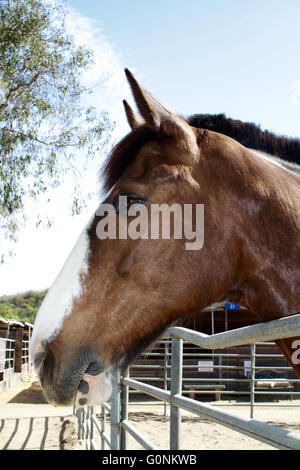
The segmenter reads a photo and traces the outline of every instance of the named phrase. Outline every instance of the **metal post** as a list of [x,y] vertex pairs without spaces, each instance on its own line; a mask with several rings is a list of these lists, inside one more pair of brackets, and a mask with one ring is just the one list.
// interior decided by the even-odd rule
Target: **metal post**
[[79,410],[80,412],[81,422],[80,433],[81,439],[85,439],[84,426],[85,419],[84,408],[80,408]]
[[121,431],[120,426],[121,412],[120,414],[121,406],[121,399],[120,376],[120,370],[117,370],[114,374],[112,378],[112,386],[111,409],[111,450],[120,450],[121,438]]
[[172,400],[175,395],[181,394],[182,384],[182,362],[183,342],[181,339],[173,338],[172,341],[172,349],[171,372],[171,386],[170,393],[171,391],[170,400],[171,405],[170,410],[170,450],[176,450],[180,449],[180,438],[181,416],[181,412],[180,408],[174,405]]
[[[225,360],[227,368],[226,371],[226,377],[228,380],[229,376],[229,371],[228,367],[229,365],[229,361],[228,356],[229,350],[227,347],[226,350],[225,349],[227,355]],[[225,332],[229,331],[228,330],[228,311],[226,310],[224,311],[225,315]]]
[[[78,409],[76,409],[76,413],[75,413],[77,417],[78,423],[78,430],[77,435],[79,441],[81,438],[81,433],[80,435],[81,427],[81,421],[80,410]],[[74,413],[74,408],[73,411]]]
[[254,413],[255,391],[255,359],[256,347],[255,343],[253,344],[251,344],[251,380],[250,384],[251,384],[250,404],[250,416],[252,420]]
[[101,450],[105,450],[105,444],[106,446],[105,440],[103,436],[106,430],[106,411],[104,406],[102,404],[101,409]]
[[[169,343],[168,339],[166,339],[164,345],[164,389],[167,390],[168,390],[168,357],[169,347]],[[168,415],[167,414],[167,402],[164,402],[164,416]]]
[[[213,336],[214,332],[214,311],[211,311],[211,333]],[[213,367],[214,365],[215,358],[214,353],[214,349],[212,349],[212,353]]]
[[[122,380],[121,387],[121,422],[129,420],[128,419],[128,408],[129,392],[129,388],[127,385],[123,384]],[[127,432],[125,428],[121,427],[120,446],[121,450],[126,450],[127,448]],[[123,375],[123,379],[129,377],[129,368],[128,368],[124,371]]]
[[94,407],[92,406],[90,407],[89,408],[89,415],[90,433],[90,450],[92,450],[93,449],[92,442],[94,438],[94,424],[92,418],[93,413],[94,415]]
[[86,450],[90,450],[90,443],[91,445],[90,438],[90,407],[88,406],[86,407],[84,407],[85,419],[85,426],[86,426],[85,431],[86,435],[85,433]]

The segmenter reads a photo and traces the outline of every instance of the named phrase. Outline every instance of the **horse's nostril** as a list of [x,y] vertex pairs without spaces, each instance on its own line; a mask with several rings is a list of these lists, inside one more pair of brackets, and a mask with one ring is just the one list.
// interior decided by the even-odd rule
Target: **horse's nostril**
[[55,363],[54,359],[54,355],[51,350],[47,347],[47,350],[42,352],[37,353],[34,359],[34,365],[37,371],[41,381],[42,380],[43,380],[47,374],[51,373],[53,370]]
[[45,359],[44,357],[43,364],[46,369],[48,369],[49,368],[51,364],[51,360],[50,359],[49,354],[46,354]]
[[34,357],[33,364],[36,369],[40,366],[45,357],[46,353],[44,352],[41,352],[37,353]]

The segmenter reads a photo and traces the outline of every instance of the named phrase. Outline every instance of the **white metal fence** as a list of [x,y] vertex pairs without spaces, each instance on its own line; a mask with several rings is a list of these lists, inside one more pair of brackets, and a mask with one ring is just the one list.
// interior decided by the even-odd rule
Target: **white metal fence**
[[[99,433],[101,441],[100,448],[104,449],[106,445],[113,450],[126,449],[128,433],[132,436],[146,449],[156,450],[158,448],[138,431],[128,420],[128,392],[129,388],[145,393],[170,405],[170,450],[180,449],[181,409],[203,416],[217,423],[280,449],[300,449],[300,435],[281,428],[257,421],[251,418],[247,419],[233,413],[219,410],[212,406],[182,395],[182,358],[183,340],[206,349],[218,349],[284,338],[300,336],[300,314],[294,316],[211,335],[207,335],[180,327],[170,328],[168,332],[172,340],[170,390],[163,389],[132,379],[125,373],[121,376],[120,371],[116,371],[113,380],[113,391],[110,406],[106,404],[102,407],[100,421],[92,406],[74,410],[78,417],[79,437],[86,440],[86,449],[98,449],[95,433]],[[108,410],[110,414],[110,437],[107,432],[105,416]]]
[[15,340],[7,338],[0,338],[0,371],[3,375],[2,380],[7,383],[10,388],[12,385],[15,366]]
[[22,373],[24,374],[33,372],[32,371],[32,364],[30,360],[30,356],[29,351],[30,340],[22,340],[22,358],[21,356],[22,362]]

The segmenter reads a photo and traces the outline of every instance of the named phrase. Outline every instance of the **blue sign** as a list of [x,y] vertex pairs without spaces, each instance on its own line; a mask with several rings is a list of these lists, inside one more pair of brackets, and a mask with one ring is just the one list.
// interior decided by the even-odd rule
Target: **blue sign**
[[225,310],[238,310],[240,309],[240,305],[239,304],[229,303],[231,302],[226,302],[225,305]]

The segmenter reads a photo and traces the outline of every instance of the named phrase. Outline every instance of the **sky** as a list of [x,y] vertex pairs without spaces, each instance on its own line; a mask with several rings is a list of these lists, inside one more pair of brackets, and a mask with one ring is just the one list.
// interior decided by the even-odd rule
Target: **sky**
[[212,0],[208,2],[201,0],[153,0],[149,1],[97,0],[69,0],[68,4],[78,9],[81,13],[97,20],[104,34],[127,66],[135,68],[142,75],[144,85],[181,114],[192,114],[198,112],[218,113],[223,112],[239,119],[254,121],[271,130],[290,135],[299,135],[299,107],[293,106],[293,96],[297,94],[292,87],[300,78],[300,63],[299,59],[300,41],[299,23],[300,19],[300,2],[295,0]]
[[[186,116],[197,113],[225,113],[231,117],[260,124],[262,128],[281,134],[300,137],[300,0],[193,0],[109,0],[64,0],[70,10],[66,27],[78,44],[84,44],[94,50],[94,66],[83,78],[84,83],[93,89],[93,94],[86,98],[87,105],[91,103],[100,111],[106,109],[115,125],[112,142],[116,141],[129,131],[122,107],[122,98],[132,102],[123,71],[124,67],[129,67],[143,85],[169,107],[180,114]],[[41,200],[36,205],[29,203],[27,207],[28,224],[19,234],[19,240],[15,247],[16,254],[0,267],[0,295],[48,288],[55,278],[84,226],[97,206],[97,198],[91,201],[87,210],[81,216],[71,217],[69,207],[71,202],[70,186],[67,182],[58,189],[50,192],[51,203],[47,205]],[[32,215],[38,210],[43,210],[53,218],[55,224],[49,229],[35,228]],[[106,155],[102,153],[86,174],[87,187],[97,185],[97,169]]]

